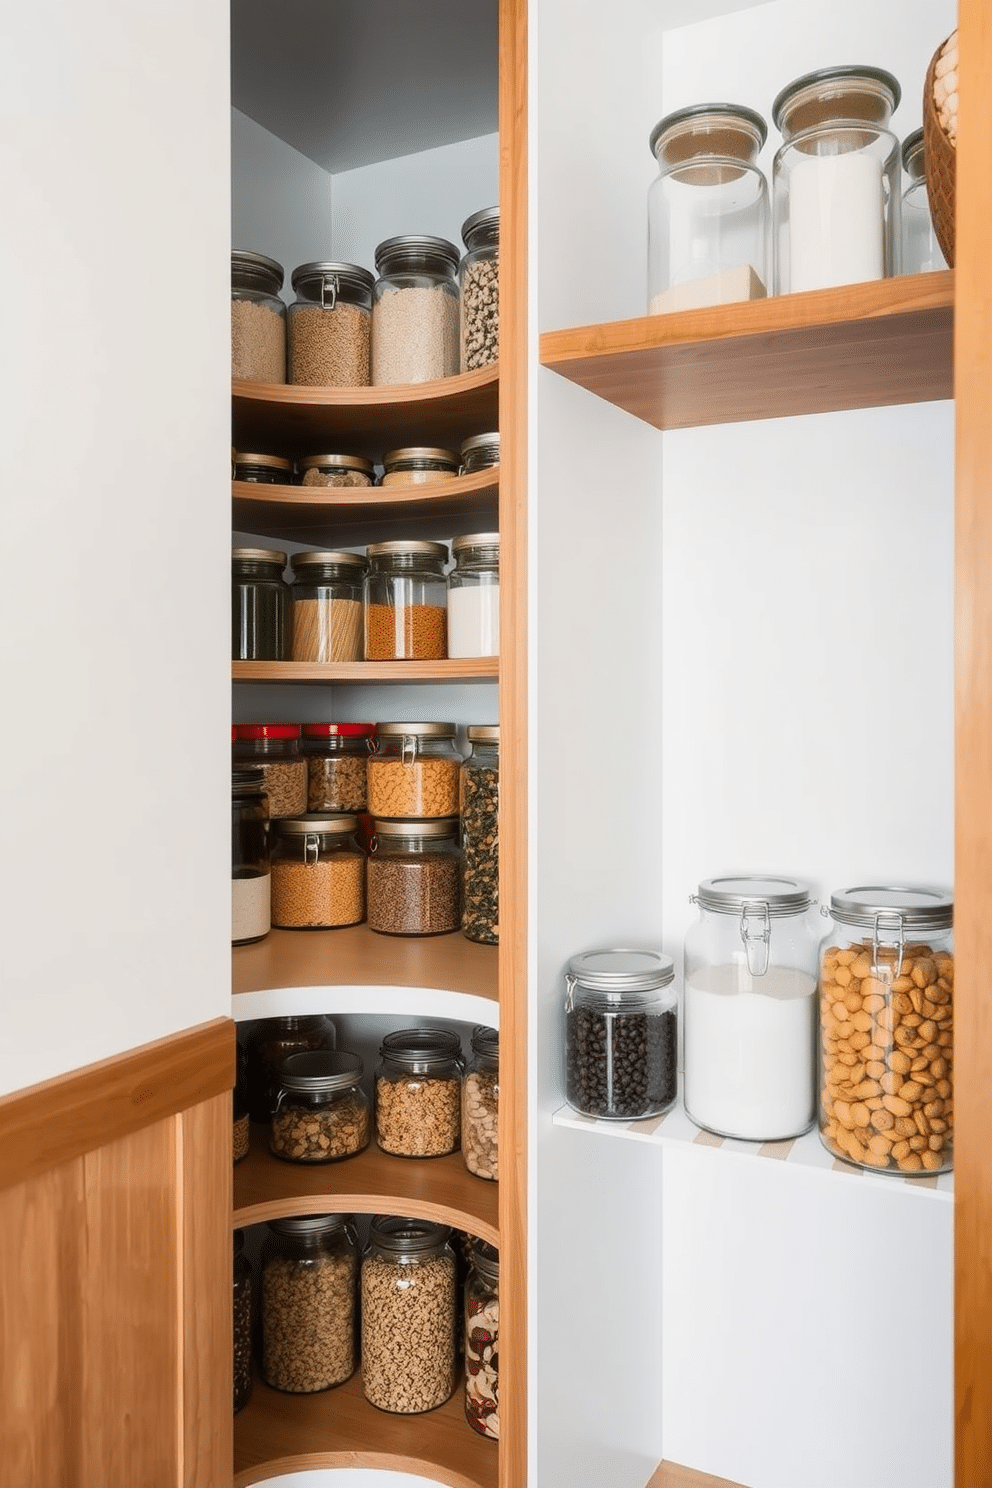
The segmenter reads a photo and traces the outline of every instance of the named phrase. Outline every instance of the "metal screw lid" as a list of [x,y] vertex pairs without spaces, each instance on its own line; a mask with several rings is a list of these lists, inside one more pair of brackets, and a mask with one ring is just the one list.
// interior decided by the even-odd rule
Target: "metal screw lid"
[[413,1058],[419,1061],[448,1062],[461,1057],[461,1043],[458,1033],[445,1029],[408,1028],[394,1031],[384,1036],[380,1049],[381,1054],[388,1057]]
[[466,249],[470,249],[478,245],[472,239],[478,239],[484,242],[490,237],[499,235],[500,209],[497,204],[477,211],[467,218],[461,228],[461,236]]
[[953,895],[951,891],[937,886],[917,885],[853,886],[830,896],[831,917],[843,923],[872,928],[879,916],[887,920],[900,919],[904,926],[919,931],[934,931],[950,928],[953,922]]
[[357,818],[354,814],[323,812],[315,812],[304,816],[293,818],[277,818],[272,825],[280,835],[301,836],[323,834],[346,836],[355,831],[357,827]]
[[278,1234],[289,1237],[300,1237],[334,1233],[346,1230],[351,1220],[351,1215],[338,1213],[301,1216],[287,1216],[268,1221],[268,1228]]
[[287,561],[287,554],[279,550],[270,550],[259,548],[244,547],[232,549],[232,562],[242,561],[253,562],[266,562],[278,564],[280,568],[285,568]]
[[294,467],[293,460],[269,454],[232,451],[232,460],[235,466],[252,465],[292,473]]
[[348,454],[325,453],[306,456],[297,461],[300,472],[311,469],[324,470],[355,470],[371,476],[374,471],[374,464],[364,457]]
[[499,743],[499,724],[495,725],[469,725],[466,730],[467,739],[471,742]]
[[456,732],[455,723],[433,721],[429,722],[381,722],[376,726],[379,738],[409,736],[424,738],[453,738]]
[[430,235],[398,235],[382,241],[375,249],[374,259],[376,271],[381,274],[405,270],[412,271],[423,270],[453,275],[460,261],[460,254],[457,246],[444,238]]
[[370,1225],[370,1242],[396,1255],[397,1259],[413,1258],[440,1250],[450,1239],[450,1227],[423,1219],[388,1216],[375,1216]]
[[294,574],[303,567],[337,565],[355,568],[364,574],[368,566],[367,561],[363,555],[345,551],[307,551],[294,554],[289,563]]
[[659,952],[618,948],[594,950],[577,954],[568,962],[570,974],[585,987],[605,992],[618,993],[629,991],[644,991],[668,985],[674,978],[674,964],[671,957]]
[[352,1088],[359,1083],[365,1068],[361,1057],[348,1051],[313,1050],[294,1053],[279,1062],[278,1068],[279,1082],[285,1089],[300,1092],[325,1093]]
[[232,283],[242,287],[252,287],[269,289],[277,293],[282,287],[284,280],[284,271],[278,261],[264,255],[244,250],[233,250],[231,256]]
[[907,136],[902,143],[901,156],[904,171],[914,180],[922,179],[925,173],[923,128],[920,127]]
[[489,1243],[477,1238],[472,1245],[472,1263],[484,1279],[495,1285],[499,1279],[499,1251]]
[[494,463],[498,463],[500,450],[500,436],[498,432],[487,432],[467,437],[460,446],[460,451],[463,462],[466,456],[475,453],[483,453],[495,455]]
[[440,462],[456,469],[459,464],[459,455],[452,450],[436,447],[404,447],[385,452],[383,456],[383,466],[388,467],[412,462],[425,461]]
[[377,817],[373,819],[373,836],[403,840],[409,840],[418,838],[437,839],[456,837],[460,819],[454,816],[445,818],[407,819],[393,819]]
[[368,557],[415,555],[428,556],[447,560],[448,550],[446,544],[422,540],[390,540],[367,545],[366,552]]
[[471,1045],[473,1052],[498,1058],[499,1046],[499,1031],[495,1028],[480,1025],[474,1028],[471,1035]]
[[801,879],[768,875],[745,874],[711,878],[700,882],[695,900],[701,908],[721,913],[738,914],[748,906],[765,905],[771,917],[799,914],[809,909],[814,902],[811,884]]
[[469,549],[480,547],[499,548],[500,542],[500,536],[498,532],[462,535],[454,538],[451,545],[453,555],[457,555]]

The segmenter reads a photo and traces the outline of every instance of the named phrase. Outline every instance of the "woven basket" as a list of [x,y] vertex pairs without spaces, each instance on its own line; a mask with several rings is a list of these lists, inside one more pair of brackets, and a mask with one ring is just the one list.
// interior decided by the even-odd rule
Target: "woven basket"
[[931,60],[926,76],[923,101],[923,131],[926,186],[935,235],[948,265],[954,267],[955,233],[955,198],[956,150],[941,126],[933,99],[933,89],[936,64],[945,43],[941,43]]

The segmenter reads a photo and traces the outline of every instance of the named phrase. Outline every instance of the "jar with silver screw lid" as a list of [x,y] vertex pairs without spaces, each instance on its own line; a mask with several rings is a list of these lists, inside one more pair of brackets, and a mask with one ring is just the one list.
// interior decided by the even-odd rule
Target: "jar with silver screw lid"
[[283,266],[265,255],[236,249],[231,255],[231,316],[232,378],[266,383],[286,383],[286,307],[280,296],[284,278]]
[[386,451],[383,457],[383,475],[380,483],[384,488],[396,484],[433,484],[454,479],[459,473],[459,456],[453,451],[438,447],[412,446]]
[[566,1101],[581,1114],[612,1120],[630,1120],[660,1114],[670,1106],[677,1095],[677,1019],[673,959],[659,952],[628,949],[602,949],[572,956],[566,973],[565,1030]]
[[458,248],[446,239],[428,235],[401,235],[382,241],[375,250],[375,265],[378,276],[373,293],[371,374],[373,385],[420,383],[455,375],[459,369],[459,295],[456,274],[460,258]]
[[361,661],[364,655],[364,578],[369,562],[361,555],[346,551],[307,551],[294,554],[291,561],[292,660],[323,663]]
[[500,538],[498,532],[455,536],[451,545],[454,566],[447,576],[447,653],[449,657],[497,656],[499,652],[499,572]]
[[420,660],[443,659],[447,654],[447,587],[445,573],[448,550],[446,544],[422,540],[393,540],[370,544],[367,549],[369,565],[364,592],[364,647],[366,660]]
[[460,1138],[461,1100],[463,1065],[459,1036],[449,1029],[402,1029],[383,1037],[375,1077],[375,1121],[377,1142],[382,1151],[405,1157],[442,1157],[458,1149]]
[[904,139],[901,154],[903,171],[907,182],[902,195],[901,216],[902,249],[901,254],[901,273],[908,274],[942,270],[948,267],[935,234],[928,196],[925,171],[923,133],[922,126]]
[[449,1227],[420,1219],[377,1215],[372,1221],[361,1271],[361,1349],[363,1388],[369,1402],[382,1410],[405,1414],[422,1413],[442,1405],[453,1393],[456,1381],[457,1274]]
[[371,1104],[362,1084],[364,1066],[361,1057],[347,1050],[301,1052],[285,1057],[278,1069],[278,1091],[270,1128],[269,1149],[277,1157],[288,1162],[309,1164],[339,1161],[358,1154],[368,1146],[371,1136]]
[[296,297],[288,312],[288,353],[289,383],[297,385],[339,387],[362,387],[370,384],[371,306],[374,277],[368,270],[348,262],[318,261],[298,265],[290,278]]
[[317,1393],[342,1383],[354,1373],[358,1358],[358,1299],[359,1253],[353,1218],[347,1214],[318,1214],[270,1220],[262,1254],[261,1299],[262,1372],[267,1384],[274,1389],[293,1394]]
[[301,457],[297,462],[301,487],[368,488],[375,484],[374,467],[371,461],[359,455],[328,453],[320,453]]
[[498,205],[477,211],[464,222],[461,233],[466,252],[458,268],[461,293],[460,337],[461,341],[460,371],[467,372],[496,363],[499,356],[499,238],[500,210]]
[[463,441],[460,448],[461,464],[460,473],[464,475],[475,474],[482,470],[499,466],[500,460],[500,436],[497,431],[470,436]]
[[232,549],[232,660],[285,660],[289,637],[290,616],[288,600],[289,590],[284,578],[287,555],[284,551],[245,547]]

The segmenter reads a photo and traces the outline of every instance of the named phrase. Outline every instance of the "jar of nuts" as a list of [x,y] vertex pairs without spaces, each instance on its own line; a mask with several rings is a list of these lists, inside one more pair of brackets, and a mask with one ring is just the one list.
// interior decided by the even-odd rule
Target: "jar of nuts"
[[669,1107],[677,1095],[677,1018],[672,957],[653,951],[606,949],[580,953],[569,960],[566,978],[565,1023],[566,1101],[579,1113],[603,1119],[630,1120],[659,1114]]
[[499,1303],[499,1251],[487,1242],[476,1240],[472,1246],[470,1266],[466,1277],[464,1294],[465,1413],[469,1423],[479,1434],[492,1440],[499,1440],[499,1388],[498,1365]]
[[233,1411],[236,1415],[247,1403],[251,1395],[252,1383],[251,1357],[252,1351],[252,1267],[244,1251],[244,1230],[236,1229],[233,1236]]
[[389,1034],[382,1040],[379,1063],[375,1072],[375,1123],[378,1146],[385,1152],[406,1157],[430,1157],[446,1155],[459,1147],[463,1064],[459,1036],[448,1030],[406,1029]]
[[422,1413],[442,1405],[453,1393],[456,1381],[456,1341],[457,1287],[456,1264],[448,1227],[420,1219],[376,1216],[372,1221],[361,1273],[361,1345],[363,1388],[367,1400],[381,1410],[405,1414]]
[[307,764],[300,752],[301,724],[242,724],[237,726],[232,752],[235,763],[261,766],[263,774],[264,791],[268,797],[270,819],[297,816],[306,811],[307,791]]
[[297,385],[333,387],[361,387],[370,385],[371,305],[374,277],[367,269],[346,262],[318,261],[300,265],[292,271],[291,281],[296,297],[288,312],[288,382]]
[[291,561],[293,579],[290,591],[292,610],[292,660],[325,663],[359,661],[363,659],[363,582],[368,564],[362,555],[344,551],[307,551],[295,554]]
[[466,251],[458,268],[461,293],[460,334],[460,367],[462,372],[469,372],[496,362],[499,356],[499,240],[500,210],[498,205],[477,211],[464,222],[461,232]]
[[269,1138],[270,1152],[287,1162],[322,1163],[341,1160],[364,1151],[371,1139],[371,1104],[362,1086],[363,1062],[358,1055],[345,1051],[314,1051],[289,1055],[279,1066],[278,1089]]
[[284,278],[283,267],[276,261],[263,255],[236,249],[231,255],[231,318],[232,378],[259,382],[286,383],[286,307],[280,296]]
[[335,928],[357,924],[365,918],[365,857],[355,841],[357,818],[352,814],[318,813],[276,821],[271,866],[271,909],[273,926],[289,929]]
[[448,550],[446,544],[427,541],[401,541],[376,542],[366,548],[369,564],[364,593],[365,608],[364,647],[366,660],[411,660],[444,659],[447,653],[447,591],[445,573]]
[[321,1214],[271,1220],[262,1255],[261,1300],[262,1374],[272,1388],[291,1393],[315,1393],[347,1381],[357,1366],[359,1255],[353,1219],[347,1214]]
[[460,767],[460,812],[464,860],[461,929],[469,940],[496,945],[499,940],[499,725],[469,725],[466,732],[471,751]]
[[368,804],[372,817],[405,819],[457,816],[459,812],[461,756],[454,747],[455,725],[449,722],[383,722],[378,725],[368,761]]
[[832,929],[822,943],[820,953],[821,1140],[832,1154],[865,1167],[904,1175],[940,1173],[952,1167],[953,1129],[953,901],[950,892],[929,886],[857,886],[830,896]]
[[458,818],[404,821],[374,819],[367,863],[367,915],[369,928],[377,933],[400,935],[430,935],[454,932],[460,925],[460,898],[461,854],[458,844]]
[[361,456],[331,453],[320,453],[299,458],[298,465],[301,486],[305,488],[319,487],[342,488],[368,488],[374,485],[374,467],[371,461]]
[[370,742],[375,732],[375,724],[316,722],[302,725],[302,748],[308,767],[308,811],[358,813],[367,810],[367,764]]
[[481,1026],[474,1029],[471,1038],[472,1055],[462,1086],[461,1141],[462,1153],[468,1170],[477,1176],[494,1181],[498,1180],[499,1034],[497,1029]]

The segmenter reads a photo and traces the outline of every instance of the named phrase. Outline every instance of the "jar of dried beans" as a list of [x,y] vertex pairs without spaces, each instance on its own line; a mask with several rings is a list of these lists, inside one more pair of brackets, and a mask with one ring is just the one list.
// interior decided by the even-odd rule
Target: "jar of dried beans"
[[459,1147],[463,1064],[459,1036],[450,1030],[404,1029],[385,1036],[380,1047],[380,1061],[375,1072],[375,1120],[377,1145],[384,1151],[405,1157],[430,1157],[446,1155]]
[[236,249],[231,256],[231,318],[232,378],[259,382],[286,383],[286,307],[280,296],[284,278],[282,266],[276,261],[263,255]]
[[237,725],[233,753],[234,761],[239,765],[250,764],[260,766],[263,772],[264,787],[268,797],[270,820],[298,815],[306,810],[307,790],[307,765],[300,752],[301,724],[243,724]]
[[249,1111],[252,1121],[270,1123],[279,1087],[279,1069],[285,1059],[295,1053],[316,1050],[333,1050],[336,1046],[336,1030],[332,1021],[321,1015],[290,1015],[259,1020],[246,1041],[246,1082]]
[[367,766],[369,811],[375,818],[437,818],[457,816],[460,806],[460,775],[461,757],[454,746],[455,724],[448,722],[382,722],[377,727]]
[[481,1435],[493,1440],[499,1440],[499,1382],[498,1365],[499,1343],[499,1252],[487,1242],[476,1240],[472,1245],[470,1266],[466,1277],[464,1294],[465,1413],[469,1424]]
[[479,1177],[496,1181],[498,1175],[499,1034],[497,1029],[479,1026],[473,1030],[471,1041],[472,1055],[463,1083],[461,1124],[462,1128],[461,1143],[463,1156],[468,1170]]
[[455,537],[451,546],[455,564],[448,576],[447,615],[448,634],[447,653],[451,657],[497,656],[499,652],[499,602],[500,592],[499,563],[500,541],[498,533],[482,533]]
[[246,944],[263,938],[270,930],[270,873],[269,806],[264,790],[263,772],[259,767],[248,767],[232,769],[232,945]]
[[302,457],[298,462],[301,487],[367,488],[374,485],[374,465],[362,456],[326,453]]
[[350,263],[324,261],[302,264],[293,271],[291,281],[296,297],[288,312],[288,381],[296,385],[342,387],[368,386],[370,381],[371,306],[374,277],[368,270]]
[[406,1414],[421,1413],[442,1405],[454,1391],[456,1380],[456,1338],[457,1292],[456,1263],[448,1227],[419,1219],[379,1216],[372,1221],[361,1273],[361,1349],[363,1386],[366,1399],[381,1410]]
[[357,818],[352,814],[312,813],[275,822],[272,856],[272,924],[282,929],[333,928],[357,924],[365,918],[365,857],[355,841]]
[[567,1103],[582,1114],[604,1119],[629,1120],[660,1114],[674,1101],[677,1091],[677,1021],[673,959],[654,951],[605,948],[572,956],[566,977],[565,1020],[566,1092]]
[[247,1403],[251,1395],[252,1383],[251,1357],[252,1351],[252,1269],[244,1250],[244,1230],[236,1229],[233,1236],[233,1411],[236,1415]]
[[357,813],[366,812],[368,803],[367,768],[370,742],[375,732],[375,724],[315,722],[302,725],[302,749],[307,762],[308,776],[307,811]]
[[456,374],[459,369],[459,294],[456,274],[460,257],[457,246],[444,238],[425,235],[402,235],[380,242],[375,251],[375,267],[379,276],[374,289],[372,319],[372,382],[376,385],[425,382]]
[[830,896],[832,928],[820,946],[820,1135],[830,1153],[861,1166],[905,1176],[941,1173],[951,1168],[953,1149],[953,901],[950,892],[929,886],[856,886]]
[[379,933],[399,935],[431,935],[449,933],[459,928],[461,855],[458,844],[458,818],[404,822],[374,818],[367,869],[367,914],[369,928]]
[[448,558],[448,549],[444,543],[411,540],[378,542],[367,547],[369,570],[365,579],[364,600],[365,604],[364,647],[366,660],[416,660],[443,659],[447,653],[447,628],[445,564]]
[[325,663],[363,660],[363,582],[368,564],[363,556],[345,551],[308,551],[295,554],[290,562],[293,578],[290,591],[292,608],[292,660]]
[[316,1393],[342,1383],[349,1378],[357,1366],[359,1253],[353,1219],[345,1213],[289,1217],[270,1221],[262,1255],[261,1301],[262,1373],[270,1387],[289,1393]]
[[470,751],[460,768],[460,808],[463,855],[462,932],[469,940],[498,945],[499,937],[499,725],[471,725],[466,730]]
[[500,436],[498,431],[471,436],[463,441],[460,448],[461,464],[460,473],[464,475],[473,474],[488,468],[498,467],[500,460]]
[[339,1161],[365,1150],[371,1138],[371,1104],[362,1086],[363,1062],[357,1054],[344,1051],[319,1051],[293,1054],[282,1060],[278,1075],[279,1086],[268,1142],[272,1154],[286,1161],[306,1164]]
[[232,455],[233,479],[248,483],[279,484],[290,485],[294,483],[294,465],[292,460],[274,455],[234,451]]
[[466,251],[459,268],[461,295],[460,334],[460,366],[463,373],[496,363],[499,355],[499,206],[493,206],[474,213],[463,224],[461,234]]
[[458,476],[460,464],[458,454],[450,450],[432,447],[405,447],[386,452],[383,457],[383,475],[380,483],[384,488],[395,484],[431,484],[451,480]]
[[287,556],[284,551],[252,548],[232,549],[232,659],[237,660],[284,660],[287,652],[289,620],[288,587],[284,579]]

